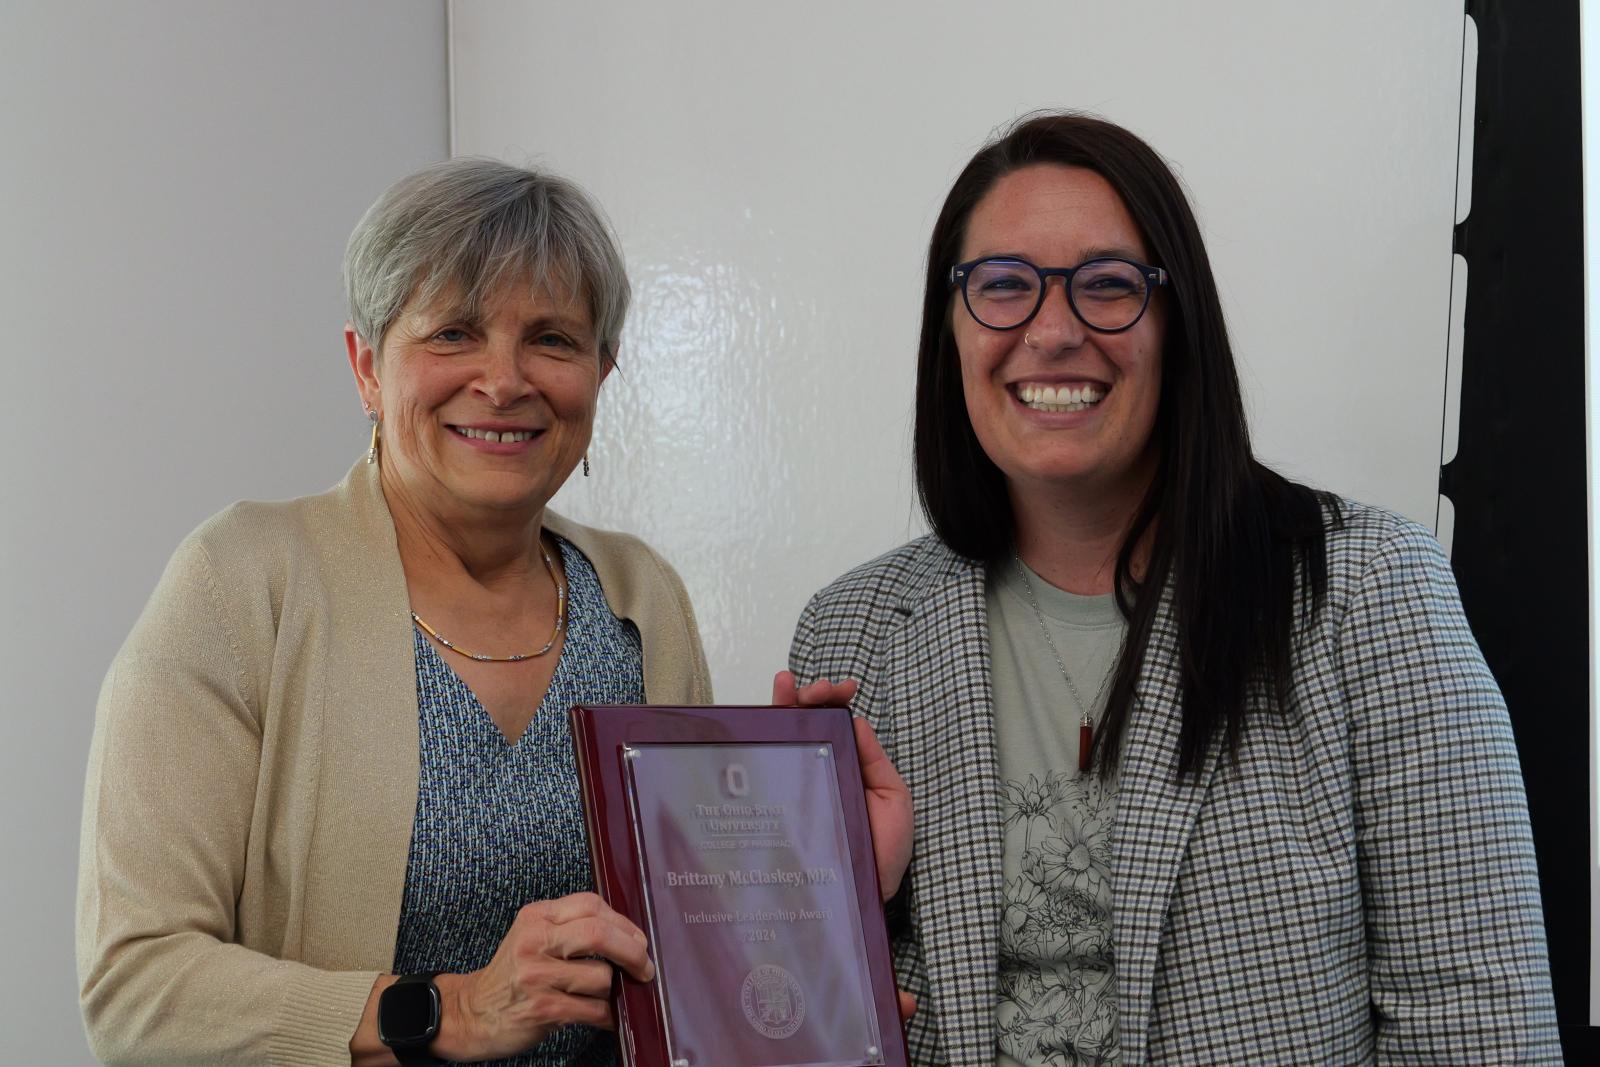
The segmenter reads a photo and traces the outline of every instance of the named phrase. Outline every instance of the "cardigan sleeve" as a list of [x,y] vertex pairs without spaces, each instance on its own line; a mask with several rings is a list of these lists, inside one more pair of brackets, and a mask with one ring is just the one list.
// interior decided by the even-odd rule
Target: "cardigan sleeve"
[[[659,640],[670,656],[682,658],[681,681],[677,682],[685,687],[681,694],[675,692],[659,696],[653,693],[647,697],[653,701],[675,702],[680,700],[691,705],[708,705],[713,703],[712,681],[695,613],[689,595],[680,575],[660,554],[648,546],[643,546],[660,579],[660,598],[670,607],[663,613],[666,617],[656,627],[659,634]],[[647,669],[647,685],[654,673]]]
[[680,578],[674,573],[683,607],[691,667],[691,703],[708,705],[714,702],[712,679],[701,636],[691,602]]
[[[179,549],[100,690],[87,777],[80,848],[76,943],[81,1003],[92,1051],[106,1064],[179,1066],[192,1064],[349,1065],[348,1045],[377,976],[371,972],[329,972],[243,948],[237,915],[262,753],[257,679],[250,674],[247,636],[230,616],[204,545],[193,537]],[[271,633],[251,636],[270,653]]]
[[1355,778],[1357,856],[1362,886],[1378,1063],[1560,1063],[1537,872],[1518,757],[1503,699],[1467,624],[1448,562],[1430,534],[1409,522],[1385,540],[1368,565],[1339,631],[1340,673],[1350,712],[1350,740]]

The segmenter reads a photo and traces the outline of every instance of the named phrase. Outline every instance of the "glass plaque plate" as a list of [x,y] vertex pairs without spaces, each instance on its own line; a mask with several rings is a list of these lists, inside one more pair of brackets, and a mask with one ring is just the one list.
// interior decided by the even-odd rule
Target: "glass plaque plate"
[[624,1063],[646,1067],[896,1067],[906,1062],[854,740],[846,709],[578,707],[571,713],[597,885],[603,897],[647,933],[658,976],[652,984],[619,979],[618,1022]]

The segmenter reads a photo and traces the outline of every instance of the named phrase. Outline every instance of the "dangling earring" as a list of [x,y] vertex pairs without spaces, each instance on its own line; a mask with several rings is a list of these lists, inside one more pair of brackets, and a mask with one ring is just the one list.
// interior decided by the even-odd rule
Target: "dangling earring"
[[590,465],[587,453],[584,454],[582,465],[583,476],[587,478],[590,476]]
[[369,406],[366,410],[368,417],[372,424],[367,463],[372,464],[377,461],[380,427],[380,421],[378,413]]

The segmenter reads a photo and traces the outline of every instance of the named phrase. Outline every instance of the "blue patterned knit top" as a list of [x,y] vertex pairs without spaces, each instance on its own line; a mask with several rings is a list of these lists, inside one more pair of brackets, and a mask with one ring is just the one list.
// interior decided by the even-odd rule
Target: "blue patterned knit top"
[[[557,537],[569,588],[568,631],[548,692],[525,734],[511,746],[472,692],[419,630],[415,635],[421,767],[417,805],[394,961],[396,974],[429,971],[464,973],[485,967],[522,905],[593,888],[566,711],[575,703],[643,703],[642,645],[636,628],[611,614],[594,569],[577,549]],[[493,1062],[500,1067],[597,1067],[614,1063],[612,1034],[569,1025],[518,1057]]]

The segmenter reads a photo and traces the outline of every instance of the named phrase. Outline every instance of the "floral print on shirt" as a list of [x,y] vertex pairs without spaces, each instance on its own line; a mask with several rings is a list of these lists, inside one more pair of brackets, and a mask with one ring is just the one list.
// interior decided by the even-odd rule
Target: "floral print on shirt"
[[1021,855],[1020,871],[1004,885],[998,1050],[1022,1064],[1056,1067],[1101,1067],[1118,1062],[1119,1052],[1111,923],[1111,830],[1115,789],[1094,776],[1052,771],[1043,778],[1004,782],[1006,851]]

